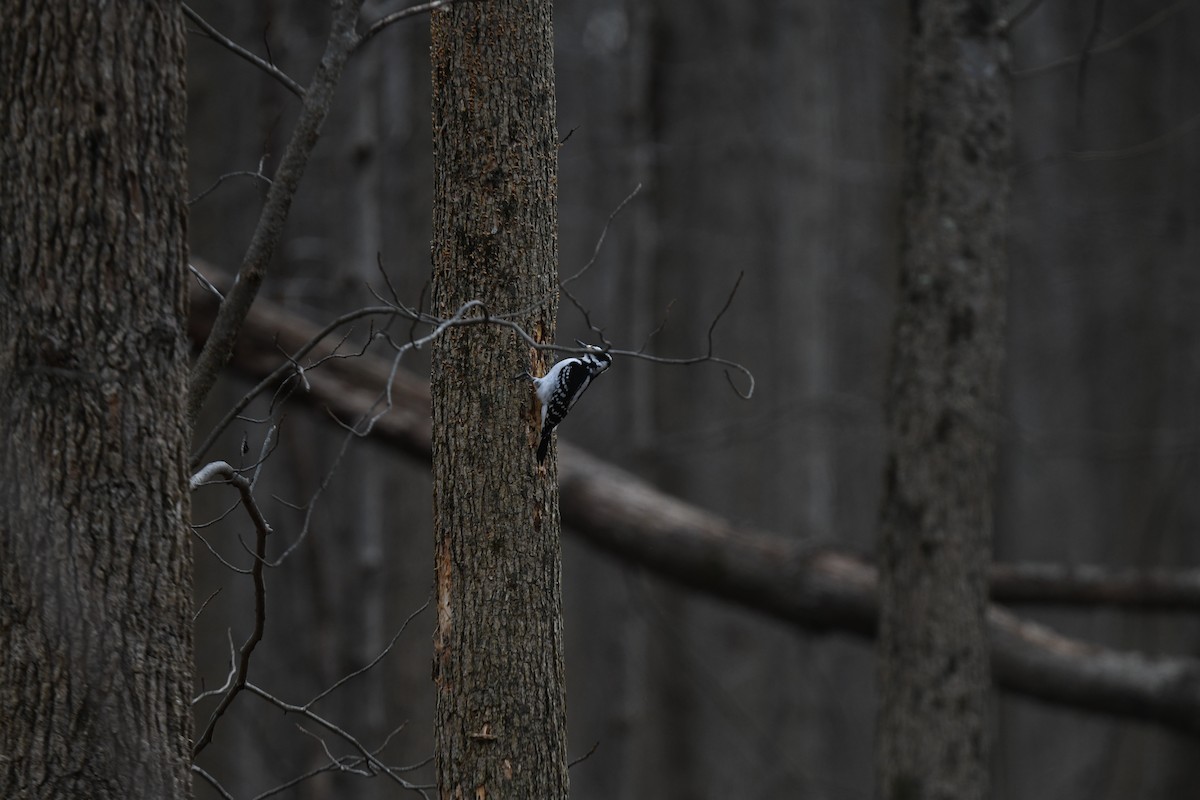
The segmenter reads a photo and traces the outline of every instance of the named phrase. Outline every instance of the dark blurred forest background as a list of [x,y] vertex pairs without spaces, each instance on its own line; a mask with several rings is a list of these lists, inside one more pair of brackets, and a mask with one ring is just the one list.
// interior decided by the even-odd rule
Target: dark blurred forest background
[[[719,354],[744,362],[759,380],[753,401],[739,400],[715,366],[671,367],[619,359],[561,429],[561,437],[646,479],[657,487],[754,529],[871,554],[878,530],[883,464],[883,399],[898,271],[904,3],[780,0],[758,3],[603,1],[555,7],[561,270],[565,277],[588,262],[608,216],[638,184],[643,189],[614,220],[595,264],[572,288],[617,345],[635,348],[671,313],[651,350],[668,356],[703,353],[707,329],[741,270],[746,278],[716,332]],[[1033,2],[1011,31],[1014,113],[1007,348],[994,542],[997,561],[1146,567],[1195,565],[1200,496],[1194,492],[1200,436],[1200,3],[1055,0]],[[573,798],[871,798],[876,665],[870,642],[850,635],[810,633],[682,588],[594,549],[565,530],[563,567],[570,757],[593,753],[570,770]],[[269,572],[267,634],[254,659],[254,682],[298,702],[372,660],[430,596],[433,576],[429,467],[369,439],[351,439],[322,410],[291,399],[258,488],[282,542],[294,541],[310,512],[306,539],[283,566]],[[402,298],[415,304],[429,278],[432,175],[428,20],[419,18],[388,28],[352,59],[299,194],[263,297],[319,324],[374,301],[366,286],[380,287],[377,254]],[[1194,795],[1196,740],[1150,725],[996,695],[995,798],[1180,798]],[[230,172],[273,169],[299,105],[282,86],[198,34],[189,38],[189,152],[193,196]],[[403,725],[388,747],[388,763],[419,762],[432,755],[431,612],[423,612],[377,667],[323,700],[318,708],[372,742]],[[277,709],[241,698],[199,764],[249,795],[327,762],[322,745]],[[306,84],[328,31],[328,4],[322,0],[195,1],[194,8],[222,31]],[[1194,655],[1200,640],[1195,615],[1023,607],[1020,612],[1085,641],[1154,653]],[[249,624],[250,584],[196,546],[199,688],[220,686],[229,668],[228,629],[238,641]],[[264,192],[260,180],[231,178],[190,205],[192,258],[233,273],[251,235]],[[395,784],[325,773],[287,792],[297,799],[400,797]],[[244,422],[231,427],[218,453],[254,461],[268,426]],[[252,384],[231,374],[198,427],[201,435]],[[228,498],[197,494],[194,522],[219,516]],[[562,306],[558,341],[586,334],[581,316]],[[204,532],[214,543],[247,526],[237,517]],[[425,371],[420,353],[404,366]],[[428,784],[432,766],[411,776]]]

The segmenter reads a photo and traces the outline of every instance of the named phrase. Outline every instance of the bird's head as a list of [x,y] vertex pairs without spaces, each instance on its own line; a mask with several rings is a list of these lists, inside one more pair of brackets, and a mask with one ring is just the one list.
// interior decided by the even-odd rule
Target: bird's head
[[581,358],[591,365],[593,373],[598,374],[606,369],[612,364],[612,356],[608,353],[606,348],[589,344],[577,339],[576,343],[588,352]]

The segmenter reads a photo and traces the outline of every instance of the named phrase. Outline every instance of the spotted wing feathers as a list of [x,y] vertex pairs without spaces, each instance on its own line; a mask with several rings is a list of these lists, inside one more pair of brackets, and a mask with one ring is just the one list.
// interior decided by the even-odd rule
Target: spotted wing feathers
[[542,407],[542,429],[537,455],[539,463],[545,460],[553,431],[579,399],[595,377],[611,365],[611,357],[606,353],[598,352],[565,359],[556,363],[544,377],[535,381],[537,393]]

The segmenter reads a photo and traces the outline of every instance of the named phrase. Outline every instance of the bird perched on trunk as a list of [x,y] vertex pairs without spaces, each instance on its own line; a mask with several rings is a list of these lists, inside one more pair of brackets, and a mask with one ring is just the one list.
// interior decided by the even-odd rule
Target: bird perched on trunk
[[565,358],[555,363],[542,378],[534,377],[527,370],[516,377],[531,380],[541,405],[541,436],[537,454],[538,463],[543,462],[547,454],[553,430],[560,424],[594,379],[611,365],[612,358],[603,348],[575,340],[586,352],[582,355]]

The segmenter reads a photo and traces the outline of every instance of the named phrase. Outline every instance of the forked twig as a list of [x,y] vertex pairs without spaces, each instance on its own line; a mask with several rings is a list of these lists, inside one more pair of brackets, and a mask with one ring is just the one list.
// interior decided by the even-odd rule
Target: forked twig
[[245,688],[252,653],[262,638],[265,628],[265,582],[263,573],[266,551],[266,540],[271,531],[253,496],[250,481],[225,461],[209,463],[191,478],[190,485],[193,490],[210,482],[226,482],[232,484],[242,496],[243,505],[254,523],[257,534],[251,573],[254,586],[254,627],[237,654],[236,668],[225,691],[192,749],[193,760],[212,740],[213,733],[219,720],[241,690]]

